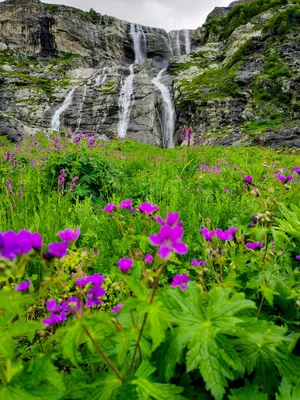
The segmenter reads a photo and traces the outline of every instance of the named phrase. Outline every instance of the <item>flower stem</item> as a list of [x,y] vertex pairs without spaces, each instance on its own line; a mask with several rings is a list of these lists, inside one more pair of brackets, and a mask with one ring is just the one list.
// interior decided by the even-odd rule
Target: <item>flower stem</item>
[[[132,373],[137,352],[140,347],[140,342],[147,319],[148,315],[148,313],[145,313],[142,324],[139,334],[138,338],[134,351],[133,357],[131,363],[130,369],[130,373]],[[156,292],[158,288],[160,278],[163,271],[163,269],[164,265],[160,267],[159,266],[158,271],[159,271],[154,283],[152,294],[149,304],[151,305],[154,299]]]
[[115,374],[120,381],[123,381],[123,377],[121,376],[119,372],[114,365],[109,359],[102,349],[94,339],[91,335],[86,326],[84,325],[82,325],[83,328],[85,332],[95,346],[98,352],[99,352],[106,362],[108,364]]

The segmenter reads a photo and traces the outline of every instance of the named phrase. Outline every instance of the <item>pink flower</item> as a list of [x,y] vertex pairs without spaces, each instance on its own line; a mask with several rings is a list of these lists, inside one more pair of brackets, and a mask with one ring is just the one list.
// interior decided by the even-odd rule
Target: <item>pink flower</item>
[[110,213],[116,209],[116,205],[115,207],[114,203],[111,203],[107,205],[103,210],[106,212]]
[[123,303],[119,303],[118,305],[113,308],[112,313],[116,314],[117,313],[118,313],[123,306]]
[[126,272],[132,267],[134,259],[133,261],[133,259],[123,258],[118,261],[118,265],[120,269],[122,272]]
[[25,291],[29,289],[31,282],[30,280],[26,281],[24,281],[20,282],[17,286],[16,284],[14,288],[16,291]]
[[64,312],[60,312],[60,313],[56,315],[57,314],[50,314],[49,319],[44,319],[43,322],[44,325],[50,326],[57,323],[60,323],[66,320],[67,314]]
[[153,256],[151,254],[147,254],[144,258],[145,263],[147,264],[151,264],[154,260]]
[[71,242],[76,241],[80,234],[80,229],[79,227],[75,230],[77,231],[74,231],[68,228],[63,231],[59,231],[58,234],[58,235],[60,238],[62,240],[66,242]]
[[200,229],[200,232],[206,241],[210,241],[211,242],[213,238],[213,237],[216,233],[215,231],[211,231],[207,228],[204,228]]
[[180,227],[172,228],[168,226],[163,226],[160,230],[159,234],[151,234],[149,237],[150,242],[155,245],[159,247],[159,253],[162,258],[165,259],[170,255],[172,251],[174,251],[179,254],[185,254],[188,252],[188,248],[185,243],[180,241],[185,231]]
[[300,255],[296,255],[295,259],[296,257],[296,260],[300,261]]
[[247,184],[252,184],[253,182],[253,177],[250,175],[248,175],[244,177],[244,182],[249,183]]
[[160,225],[164,226],[166,225],[172,227],[172,228],[177,226],[180,227],[182,226],[182,221],[179,221],[179,213],[177,212],[173,213],[168,213],[166,217],[166,220],[164,220],[159,216],[154,217],[154,218]]
[[132,206],[132,200],[123,200],[121,204],[118,206],[123,209],[131,208]]
[[187,284],[190,280],[188,276],[184,273],[181,275],[175,275],[171,284],[172,287],[176,287],[179,286],[184,292],[187,288]]
[[160,209],[157,207],[159,206],[153,205],[150,203],[146,202],[144,203],[143,203],[138,207],[139,211],[144,213],[148,215],[150,215],[154,212]]
[[202,267],[206,265],[208,262],[207,260],[201,261],[202,260],[193,259],[190,264],[192,266],[198,267]]
[[293,176],[292,175],[288,176],[284,176],[280,174],[277,174],[276,176],[278,180],[285,184],[286,183],[287,183],[293,180]]
[[56,257],[57,258],[61,258],[66,256],[67,250],[69,243],[67,242],[58,243],[60,242],[53,242],[55,243],[50,243],[48,247],[48,251],[45,254],[46,258],[50,258],[49,259]]
[[246,247],[253,250],[259,250],[263,247],[263,243],[261,242],[252,242],[254,243],[249,242],[247,244],[246,242]]

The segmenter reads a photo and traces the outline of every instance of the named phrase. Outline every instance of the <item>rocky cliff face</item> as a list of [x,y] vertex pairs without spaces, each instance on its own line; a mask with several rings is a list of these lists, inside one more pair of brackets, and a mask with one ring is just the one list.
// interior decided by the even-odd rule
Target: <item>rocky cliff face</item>
[[229,8],[216,9],[209,17],[205,25],[201,29],[201,46],[184,59],[172,59],[170,66],[174,79],[175,102],[179,116],[179,122],[192,124],[199,137],[204,137],[204,143],[226,145],[258,145],[300,147],[300,97],[299,92],[300,86],[300,4],[284,1],[252,0],[252,2],[233,3]]
[[[180,145],[180,131],[183,124],[192,124],[196,133],[196,142],[202,136],[206,143],[227,145],[254,144],[300,147],[299,129],[300,107],[300,56],[299,37],[300,13],[298,5],[282,0],[251,0],[244,0],[232,3],[228,8],[217,8],[209,16],[204,26],[192,31],[174,31],[169,34],[163,30],[137,26],[93,11],[85,12],[69,7],[45,4],[37,0],[8,0],[0,4],[0,135],[7,135],[12,141],[40,131],[50,134],[53,127],[91,132],[113,137],[120,133],[120,122],[127,118],[126,126],[127,136],[144,143],[162,146],[166,113],[166,104],[159,87],[152,82],[162,68],[169,68],[163,75],[162,84],[172,92],[176,114],[174,138]],[[141,57],[137,59],[136,52],[141,52]],[[53,122],[58,113],[60,120]],[[133,42],[139,36],[140,43]],[[131,73],[129,67],[135,64]]]
[[[129,74],[129,65],[135,62],[135,52],[130,23],[107,16],[103,16],[92,11],[87,13],[70,7],[43,4],[36,0],[11,0],[0,3],[0,57],[1,61],[0,78],[0,103],[1,107],[0,124],[0,134],[4,134],[14,140],[19,140],[22,136],[42,130],[49,134],[53,115],[61,108],[67,94],[75,87],[71,103],[60,116],[60,128],[77,129],[112,136],[117,134],[119,121],[119,100],[121,88]],[[160,122],[163,112],[160,93],[151,81],[162,68],[166,67],[172,52],[170,38],[164,30],[143,27],[146,43],[146,57],[150,60],[134,66],[134,89],[128,131],[128,137],[153,145],[160,145],[162,140],[162,131]],[[170,90],[172,82],[170,78],[166,77],[166,83]]]

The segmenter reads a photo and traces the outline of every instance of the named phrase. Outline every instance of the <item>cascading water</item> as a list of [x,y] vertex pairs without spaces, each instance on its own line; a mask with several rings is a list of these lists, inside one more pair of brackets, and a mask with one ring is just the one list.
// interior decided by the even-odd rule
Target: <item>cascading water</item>
[[179,38],[180,32],[181,31],[177,31],[176,33],[176,37],[175,41],[176,49],[175,47],[176,51],[176,55],[179,56],[181,55],[180,36]]
[[80,105],[79,112],[78,126],[77,126],[76,130],[79,131],[81,123],[82,118],[82,114],[84,102],[86,97],[87,89],[87,85],[85,85],[84,88],[84,90],[81,103]]
[[147,43],[145,34],[141,25],[135,24],[132,23],[130,29],[130,34],[132,37],[134,46],[135,58],[135,63],[139,63],[145,61],[147,57]]
[[189,54],[191,51],[191,45],[190,41],[189,30],[186,29],[184,32],[185,38],[185,50],[186,54]]
[[109,67],[104,67],[102,73],[99,74],[96,79],[95,84],[97,86],[98,86],[102,84],[106,81],[107,76],[106,71],[108,68]]
[[119,113],[118,136],[123,139],[126,135],[130,119],[130,117],[133,101],[134,100],[133,93],[134,68],[132,63],[129,69],[130,70],[130,74],[125,80],[122,86],[120,95],[119,100]]
[[55,113],[52,118],[51,125],[51,130],[54,131],[59,132],[60,126],[60,117],[63,112],[71,105],[73,96],[74,93],[76,88],[75,87],[71,89],[67,95],[62,105]]
[[171,94],[167,88],[164,84],[159,81],[166,70],[165,68],[158,73],[157,77],[152,80],[152,82],[161,92],[164,104],[164,113],[162,125],[162,135],[163,147],[172,148],[175,146],[174,140],[174,115],[175,113],[172,100]]

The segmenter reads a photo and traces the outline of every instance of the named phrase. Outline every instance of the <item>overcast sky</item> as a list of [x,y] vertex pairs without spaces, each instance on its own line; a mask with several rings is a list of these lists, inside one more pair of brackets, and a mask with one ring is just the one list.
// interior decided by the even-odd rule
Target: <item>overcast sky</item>
[[233,0],[140,0],[49,0],[42,0],[47,3],[63,4],[76,7],[87,11],[92,8],[101,14],[107,14],[131,22],[138,23],[149,26],[163,28],[168,31],[180,29],[193,29],[202,25],[210,11],[217,6],[226,6]]

